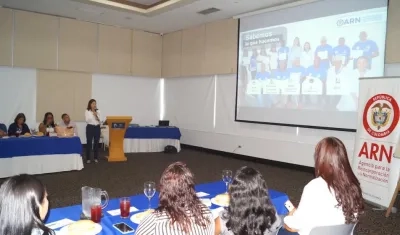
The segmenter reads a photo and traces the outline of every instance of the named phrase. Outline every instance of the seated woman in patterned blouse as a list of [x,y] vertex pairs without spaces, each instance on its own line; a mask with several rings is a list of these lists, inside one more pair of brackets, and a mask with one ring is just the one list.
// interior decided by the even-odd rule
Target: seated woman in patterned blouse
[[168,235],[172,234],[177,235],[214,235],[215,226],[212,214],[208,207],[203,204],[196,195],[194,179],[192,172],[183,163],[177,162],[167,167],[161,178],[160,183],[159,207],[152,213],[143,219],[137,228],[136,235]]

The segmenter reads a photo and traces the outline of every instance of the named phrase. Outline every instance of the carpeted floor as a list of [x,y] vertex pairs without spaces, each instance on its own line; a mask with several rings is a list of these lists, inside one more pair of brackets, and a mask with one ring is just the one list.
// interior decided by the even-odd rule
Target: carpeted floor
[[[203,183],[221,180],[221,170],[226,169],[235,170],[244,165],[255,167],[263,174],[268,184],[269,188],[284,192],[289,195],[294,205],[297,205],[300,199],[303,187],[314,177],[311,173],[298,170],[289,169],[257,162],[237,159],[191,149],[184,149],[181,153],[174,155],[168,155],[161,153],[133,154],[128,154],[128,161],[123,163],[109,163],[102,159],[99,164],[94,164],[86,165],[82,171],[74,172],[57,173],[37,176],[46,184],[48,190],[50,203],[51,208],[68,206],[81,203],[81,195],[80,188],[85,185],[97,187],[106,190],[111,198],[115,198],[130,195],[139,194],[143,192],[143,182],[150,180],[158,182],[161,174],[165,167],[169,164],[176,161],[182,161],[186,163],[194,173],[196,178],[196,183]],[[396,214],[392,214],[389,218],[384,218],[384,211],[374,211],[371,206],[367,206],[367,210],[357,227],[357,234],[394,235],[400,235],[400,212]],[[399,199],[396,203],[397,207],[400,207]]]

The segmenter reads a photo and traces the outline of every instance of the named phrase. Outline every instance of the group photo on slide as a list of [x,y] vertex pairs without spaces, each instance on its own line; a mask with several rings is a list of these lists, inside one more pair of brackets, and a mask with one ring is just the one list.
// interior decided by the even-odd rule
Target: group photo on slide
[[[358,78],[363,77],[383,76],[384,42],[385,38],[380,35],[386,31],[386,9],[379,8],[314,19],[253,30],[248,32],[241,32],[239,48],[239,75],[238,79],[241,86],[245,86],[245,93],[239,93],[238,100],[241,106],[247,106],[269,108],[307,109],[356,112],[357,108],[358,92]],[[254,103],[246,103],[245,95],[256,97]]]

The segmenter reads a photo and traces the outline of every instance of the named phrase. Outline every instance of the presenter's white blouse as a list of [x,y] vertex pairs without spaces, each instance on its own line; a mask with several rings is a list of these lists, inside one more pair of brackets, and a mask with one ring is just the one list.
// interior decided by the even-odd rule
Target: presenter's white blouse
[[[85,120],[87,124],[92,125],[100,125],[101,123],[101,122],[97,120],[95,116],[91,110],[85,110]],[[98,109],[97,111],[97,115],[100,121],[101,119],[102,121],[100,112]]]
[[328,186],[325,180],[320,177],[318,177],[307,184],[304,188],[299,206],[292,216],[286,216],[284,219],[284,223],[291,228],[298,230],[300,235],[308,235],[313,227],[336,225],[345,224],[345,217],[341,207],[337,207],[338,202],[337,201],[333,189],[329,190]]

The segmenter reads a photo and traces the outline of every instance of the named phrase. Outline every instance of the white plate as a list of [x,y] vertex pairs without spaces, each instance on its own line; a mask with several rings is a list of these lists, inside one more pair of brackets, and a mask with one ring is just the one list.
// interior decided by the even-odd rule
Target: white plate
[[211,199],[212,204],[214,204],[218,206],[224,207],[228,207],[229,206],[229,202],[221,202],[216,200],[216,197],[215,197]]
[[141,220],[145,218],[145,217],[153,212],[154,212],[154,210],[150,210],[150,213],[147,211],[140,212],[132,215],[130,218],[131,221],[136,224],[140,224]]
[[[85,233],[83,234],[79,234],[82,235],[94,235],[99,234],[102,230],[102,226],[100,224],[96,223],[95,226],[95,230],[92,232]],[[68,235],[68,226],[66,226],[62,228],[57,235]]]
[[200,201],[205,205],[208,207],[211,207],[212,203],[210,199],[206,198],[201,198]]

